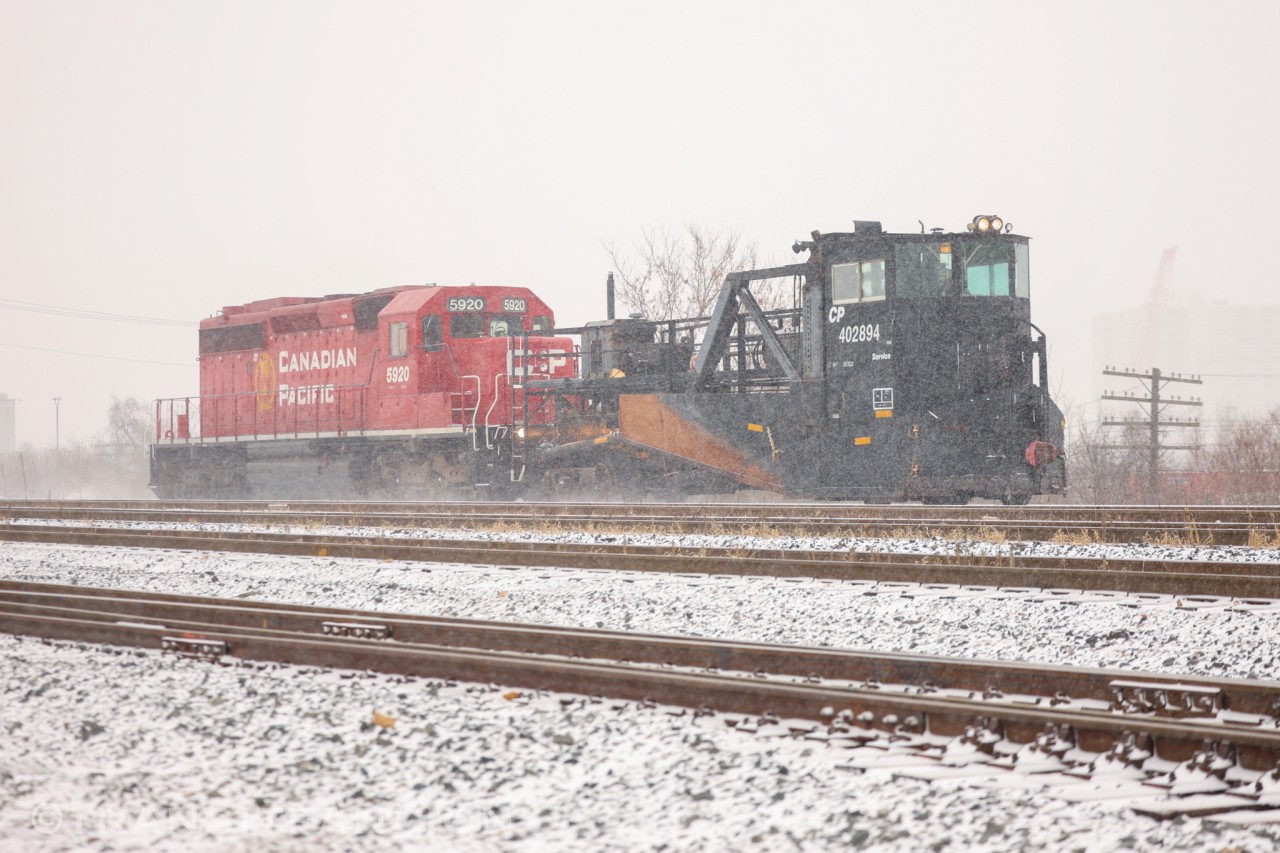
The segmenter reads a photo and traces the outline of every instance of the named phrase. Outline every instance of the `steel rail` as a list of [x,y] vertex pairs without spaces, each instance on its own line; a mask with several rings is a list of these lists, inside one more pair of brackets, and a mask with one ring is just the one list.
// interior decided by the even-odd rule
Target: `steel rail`
[[0,580],[0,609],[12,613],[71,615],[75,618],[152,619],[163,621],[167,627],[269,630],[314,635],[344,630],[381,634],[398,642],[645,663],[876,684],[913,685],[924,694],[954,689],[974,693],[1054,697],[1058,704],[1083,700],[1108,703],[1116,699],[1118,683],[1138,682],[1173,693],[1213,695],[1216,705],[1243,714],[1280,717],[1280,682],[1042,665],[1028,663],[757,643],[675,635],[650,634],[325,607],[278,602],[261,602]]
[[1111,542],[1176,540],[1192,544],[1237,545],[1280,541],[1280,507],[1005,507],[989,506],[955,507],[873,506],[841,504],[581,504],[577,503],[513,504],[467,502],[386,504],[171,502],[0,502],[0,516],[36,518],[179,521],[364,526],[402,525],[447,527],[508,525],[577,528],[590,525],[622,531],[658,528],[672,532],[726,532],[786,535],[864,536],[940,533],[950,536],[997,532],[1006,538],[1040,540],[1062,537]]
[[1246,521],[1265,524],[1280,523],[1280,505],[1106,505],[1044,504],[1016,507],[987,504],[929,506],[917,504],[867,504],[844,502],[772,502],[626,503],[553,501],[526,503],[483,501],[381,501],[165,500],[0,500],[0,512],[17,507],[49,506],[128,509],[139,507],[236,511],[269,510],[273,508],[340,512],[355,511],[414,513],[425,510],[455,513],[495,513],[531,510],[550,515],[601,512],[613,516],[660,514],[673,515],[705,510],[746,517],[859,518],[961,518],[973,514],[1007,518],[1051,519],[1096,518],[1116,520],[1172,517],[1205,521]]
[[0,608],[0,631],[58,639],[173,650],[196,657],[219,659],[228,654],[238,659],[375,671],[419,677],[442,678],[714,710],[828,721],[843,713],[860,724],[890,732],[957,736],[978,723],[1000,722],[1006,738],[1028,744],[1042,731],[1071,727],[1080,748],[1099,753],[1136,731],[1152,738],[1160,757],[1178,762],[1194,757],[1207,741],[1230,745],[1241,767],[1268,770],[1280,755],[1280,729],[1183,719],[1166,719],[927,695],[895,694],[867,687],[835,687],[721,674],[687,672],[619,664],[566,660],[533,654],[487,651],[375,640],[306,636],[269,629],[241,629],[200,625],[151,625],[130,621],[16,612]]
[[394,537],[124,529],[0,523],[0,541],[290,555],[553,568],[569,568],[836,579],[916,584],[942,584],[1032,588],[1046,590],[1080,590],[1252,599],[1280,599],[1280,564],[1211,561],[1095,560],[1078,557],[930,555],[755,549],[686,548],[624,544],[581,544],[460,540],[428,540]]

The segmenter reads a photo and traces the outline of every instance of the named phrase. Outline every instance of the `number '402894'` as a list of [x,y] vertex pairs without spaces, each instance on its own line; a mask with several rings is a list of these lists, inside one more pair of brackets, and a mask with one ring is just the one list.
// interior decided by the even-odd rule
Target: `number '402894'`
[[852,343],[874,341],[879,341],[881,336],[880,329],[880,324],[862,324],[846,326],[841,329],[838,336],[839,341],[843,343]]

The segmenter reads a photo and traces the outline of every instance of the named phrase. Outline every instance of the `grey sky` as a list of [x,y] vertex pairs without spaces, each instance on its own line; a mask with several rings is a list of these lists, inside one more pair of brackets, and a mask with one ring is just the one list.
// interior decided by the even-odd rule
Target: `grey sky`
[[[507,283],[531,286],[555,306],[562,324],[603,316],[604,239],[629,244],[643,228],[689,222],[742,229],[768,258],[785,259],[791,241],[813,230],[842,231],[854,218],[881,219],[889,229],[959,228],[978,212],[998,213],[1032,238],[1033,314],[1051,340],[1054,376],[1077,403],[1094,389],[1088,318],[1108,305],[1134,306],[1147,295],[1164,246],[1179,244],[1174,289],[1208,290],[1233,303],[1277,302],[1271,252],[1249,235],[1266,229],[1280,183],[1275,88],[1280,78],[1280,3],[632,3],[0,2],[0,298],[119,314],[197,320],[227,305],[279,295],[317,295],[410,283]],[[0,390],[18,398],[18,442],[52,445],[54,396],[61,396],[63,438],[88,440],[103,427],[111,395],[150,398],[196,394],[195,329],[108,322],[0,308]],[[94,354],[93,359],[19,347]],[[183,368],[107,358],[188,364]]]

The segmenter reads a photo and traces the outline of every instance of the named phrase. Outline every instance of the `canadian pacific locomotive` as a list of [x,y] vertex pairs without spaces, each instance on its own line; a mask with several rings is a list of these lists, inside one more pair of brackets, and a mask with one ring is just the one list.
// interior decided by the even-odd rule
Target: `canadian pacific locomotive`
[[[814,234],[793,247],[803,263],[729,274],[710,317],[676,320],[608,319],[571,329],[557,329],[551,309],[528,289],[514,287],[404,286],[355,295],[272,299],[224,309],[199,328],[200,396],[157,401],[151,484],[160,497],[348,498],[515,497],[670,497],[750,489],[814,498],[959,502],[975,496],[1017,503],[1065,489],[1062,413],[1049,397],[1045,337],[1030,321],[1028,242],[995,217],[978,217],[962,232],[885,233],[878,222],[856,222],[853,233]],[[767,311],[753,290],[766,280],[791,284],[790,304]]]

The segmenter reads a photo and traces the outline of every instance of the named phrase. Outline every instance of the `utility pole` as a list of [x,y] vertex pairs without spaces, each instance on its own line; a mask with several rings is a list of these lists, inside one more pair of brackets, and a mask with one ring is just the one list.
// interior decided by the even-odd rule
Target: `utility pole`
[[60,417],[59,419],[60,396],[52,398],[55,405],[55,450],[58,450],[60,445]]
[[1194,428],[1200,425],[1199,420],[1194,418],[1161,418],[1162,407],[1180,405],[1201,407],[1201,399],[1162,396],[1161,391],[1164,385],[1171,383],[1203,384],[1199,375],[1164,374],[1156,367],[1145,373],[1109,367],[1103,370],[1104,375],[1139,379],[1144,382],[1146,396],[1103,394],[1102,399],[1147,404],[1146,418],[1103,419],[1102,426],[1130,426],[1146,423],[1149,435],[1147,445],[1108,445],[1106,449],[1146,449],[1148,454],[1148,495],[1152,502],[1158,501],[1159,491],[1160,456],[1164,450],[1192,450],[1198,445],[1176,445],[1162,443],[1161,428]]

